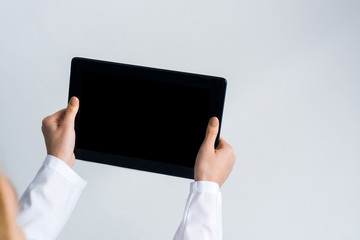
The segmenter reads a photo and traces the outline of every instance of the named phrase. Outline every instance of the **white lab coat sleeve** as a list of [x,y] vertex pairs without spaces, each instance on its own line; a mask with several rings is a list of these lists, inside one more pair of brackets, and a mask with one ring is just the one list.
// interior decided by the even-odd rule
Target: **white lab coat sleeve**
[[183,218],[174,236],[174,240],[222,240],[222,214],[221,210],[222,204],[222,196],[217,183],[204,181],[199,181],[197,182],[192,182],[190,186],[190,193],[185,208]]
[[79,198],[82,191],[87,183],[80,177],[63,161],[53,156],[48,155],[39,171],[20,199],[19,204],[19,209],[18,222],[24,231],[27,239],[42,240],[51,240],[55,239],[63,228],[70,216]]

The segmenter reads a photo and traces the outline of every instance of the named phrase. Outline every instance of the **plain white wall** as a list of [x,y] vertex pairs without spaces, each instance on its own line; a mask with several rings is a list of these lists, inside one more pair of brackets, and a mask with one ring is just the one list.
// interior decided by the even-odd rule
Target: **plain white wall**
[[[125,1],[95,0],[33,1],[0,1],[0,165],[11,179],[20,195],[35,175],[46,154],[40,127],[42,118],[66,106],[71,57],[78,56],[213,75],[223,76],[229,79],[222,134],[235,149],[238,161],[228,182],[223,186],[223,211],[224,239],[327,239],[360,239],[360,1],[318,0],[291,1],[287,0],[223,1],[204,0],[196,1],[139,0]],[[59,239],[171,239],[181,219],[189,188],[189,180],[79,161],[74,168],[88,183],[79,203]]]

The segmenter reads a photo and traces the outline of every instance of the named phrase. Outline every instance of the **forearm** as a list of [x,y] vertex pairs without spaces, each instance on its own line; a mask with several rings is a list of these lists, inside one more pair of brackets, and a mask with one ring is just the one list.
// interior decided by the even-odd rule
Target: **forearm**
[[55,239],[64,226],[71,214],[79,198],[82,191],[86,185],[86,182],[75,173],[71,168],[58,158],[48,155],[39,171],[34,179],[22,196],[19,203],[19,213],[18,220],[19,224],[23,229],[28,239],[45,240]]
[[183,218],[174,237],[174,240],[222,240],[222,219],[221,206],[222,197],[218,184],[211,182],[201,181],[191,183],[189,196],[186,205]]

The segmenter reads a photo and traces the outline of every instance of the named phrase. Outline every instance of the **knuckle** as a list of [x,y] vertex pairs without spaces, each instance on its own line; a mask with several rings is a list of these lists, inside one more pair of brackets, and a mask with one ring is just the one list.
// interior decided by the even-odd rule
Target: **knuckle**
[[210,128],[209,128],[207,132],[208,135],[215,136],[217,135],[217,133],[216,129]]
[[53,119],[53,116],[51,115],[46,117],[42,120],[42,124],[41,128],[43,132],[46,131],[48,131],[51,127]]
[[42,121],[42,128],[48,125],[50,117],[48,116],[49,117],[45,117]]
[[70,113],[74,111],[75,107],[71,105],[69,105],[66,110],[67,113]]
[[235,164],[236,162],[236,158],[234,154],[232,158],[232,163]]
[[232,155],[234,154],[234,151],[233,146],[232,148],[229,144],[228,149],[228,153]]

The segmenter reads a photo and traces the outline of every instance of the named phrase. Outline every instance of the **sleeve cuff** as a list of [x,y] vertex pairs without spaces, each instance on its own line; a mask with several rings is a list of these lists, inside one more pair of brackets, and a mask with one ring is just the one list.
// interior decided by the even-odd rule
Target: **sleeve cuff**
[[190,188],[190,192],[200,192],[216,194],[220,192],[219,186],[217,183],[208,181],[195,181],[191,183]]
[[81,178],[78,174],[63,161],[56,157],[51,155],[47,155],[44,162],[42,166],[50,168],[60,174],[70,182],[75,185],[81,187],[79,188],[84,188],[87,184],[87,182]]

